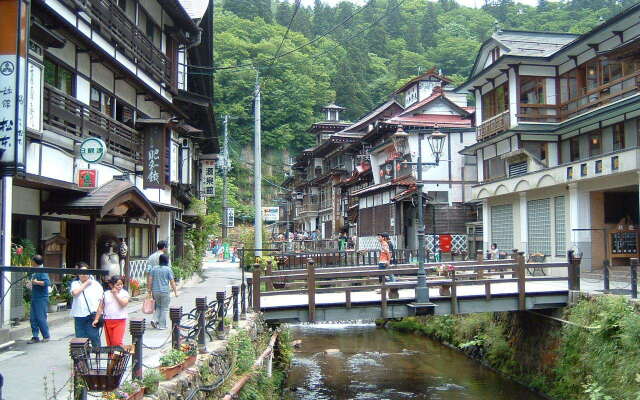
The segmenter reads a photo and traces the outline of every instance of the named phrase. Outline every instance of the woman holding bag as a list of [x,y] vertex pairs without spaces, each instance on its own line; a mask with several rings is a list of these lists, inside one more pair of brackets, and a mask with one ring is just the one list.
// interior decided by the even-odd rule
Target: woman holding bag
[[92,326],[97,326],[101,316],[104,316],[104,329],[107,346],[123,346],[123,342],[126,326],[126,321],[128,317],[128,312],[126,308],[129,302],[129,293],[123,288],[125,279],[121,276],[115,275],[110,278],[108,282],[110,289],[104,293],[103,299],[100,304]]
[[[98,329],[92,324],[94,320],[93,315],[98,308],[101,299],[103,295],[103,290],[101,284],[88,275],[84,274],[80,274],[77,280],[72,282],[70,289],[73,299],[71,311],[71,315],[74,319],[75,336],[78,338],[89,338],[93,347],[100,346],[100,341]],[[84,262],[79,262],[74,266],[79,269],[88,269],[88,265]]]

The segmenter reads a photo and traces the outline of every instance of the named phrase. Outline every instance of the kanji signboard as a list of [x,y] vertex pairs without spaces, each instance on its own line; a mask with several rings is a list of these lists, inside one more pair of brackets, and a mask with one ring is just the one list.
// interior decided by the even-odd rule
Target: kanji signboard
[[161,189],[165,187],[166,144],[166,125],[162,124],[150,124],[145,127],[144,144],[144,157],[143,186],[145,189],[152,188],[159,188]]
[[201,173],[202,179],[201,186],[201,190],[203,197],[215,197],[215,160],[201,160]]
[[233,228],[234,226],[234,208],[226,208],[225,211],[224,223],[227,228]]
[[80,156],[85,162],[90,163],[97,163],[103,158],[106,151],[106,145],[104,141],[99,138],[92,137],[86,139],[81,143],[80,148]]
[[26,103],[27,63],[26,59],[27,51],[27,4],[18,0],[0,0],[0,49],[0,168],[4,175],[11,175],[24,170]]

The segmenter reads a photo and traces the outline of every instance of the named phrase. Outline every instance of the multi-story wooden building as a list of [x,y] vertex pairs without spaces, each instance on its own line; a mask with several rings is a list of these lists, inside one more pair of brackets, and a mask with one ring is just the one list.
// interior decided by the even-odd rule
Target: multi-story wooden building
[[463,149],[462,154],[477,158],[479,184],[473,187],[471,198],[483,204],[484,249],[494,242],[502,251],[517,248],[530,254],[539,253],[551,259],[564,259],[569,248],[576,247],[583,253],[582,268],[602,265],[604,259],[611,259],[614,264],[623,264],[638,254],[638,162],[640,95],[638,88],[640,35],[640,5],[636,5],[582,35],[538,32],[498,31],[481,47],[470,77],[460,88],[476,95],[477,143]]
[[[28,239],[43,253],[48,266],[72,266],[80,260],[99,268],[107,241],[117,247],[122,237],[128,244],[128,259],[132,261],[148,256],[159,239],[168,241],[174,257],[181,257],[183,231],[192,224],[183,221],[183,214],[191,199],[200,195],[200,159],[212,159],[218,148],[212,109],[213,76],[190,75],[188,64],[212,66],[213,11],[211,2],[205,2],[189,15],[177,0],[91,0],[84,2],[69,0],[32,1],[28,65],[27,111],[25,171],[14,178],[12,190],[12,236],[14,240]],[[128,268],[136,263],[123,264],[123,272],[132,272]],[[104,156],[92,163],[93,152]],[[57,246],[47,247],[53,238]]]

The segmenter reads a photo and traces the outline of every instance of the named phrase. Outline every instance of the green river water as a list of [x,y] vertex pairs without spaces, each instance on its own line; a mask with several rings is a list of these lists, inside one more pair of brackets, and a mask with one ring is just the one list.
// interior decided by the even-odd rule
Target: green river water
[[302,347],[295,353],[287,384],[286,399],[308,400],[343,399],[387,399],[391,400],[402,399],[456,400],[461,399],[486,400],[541,400],[542,398],[523,387],[483,367],[459,353],[427,338],[378,328],[373,324],[327,324],[323,325],[300,325],[291,327],[294,339],[302,339]]

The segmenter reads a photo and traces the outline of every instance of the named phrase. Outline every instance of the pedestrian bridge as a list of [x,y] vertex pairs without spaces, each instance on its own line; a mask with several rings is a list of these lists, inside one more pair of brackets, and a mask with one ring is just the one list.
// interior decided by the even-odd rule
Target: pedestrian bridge
[[[255,311],[262,312],[267,322],[309,322],[390,319],[422,314],[434,314],[439,315],[550,309],[567,306],[569,291],[577,288],[579,265],[568,263],[525,263],[524,258],[521,254],[513,259],[489,261],[467,261],[448,263],[447,271],[442,271],[440,262],[426,264],[430,303],[429,307],[415,307],[415,294],[418,267],[411,264],[398,265],[386,270],[380,270],[375,266],[324,268],[316,266],[311,259],[303,269],[271,271],[270,265],[266,272],[254,267],[253,276],[249,280],[249,302]],[[379,277],[393,275],[395,282],[379,282]]]

